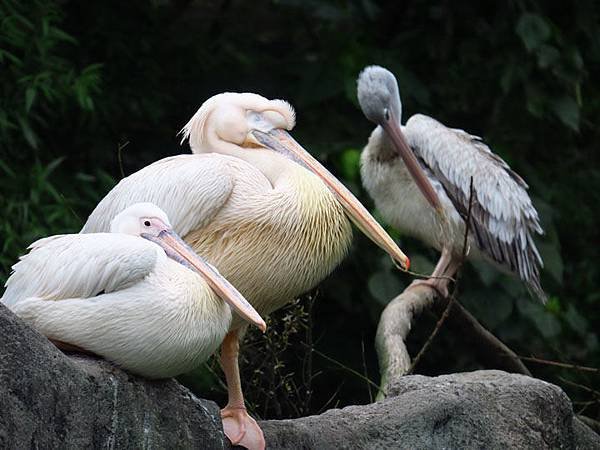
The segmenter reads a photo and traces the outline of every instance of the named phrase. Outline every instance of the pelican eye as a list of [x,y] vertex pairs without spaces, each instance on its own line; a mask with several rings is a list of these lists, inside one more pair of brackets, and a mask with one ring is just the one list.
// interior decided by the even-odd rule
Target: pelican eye
[[390,120],[390,116],[388,108],[385,108],[384,111],[384,117],[386,121],[389,121]]
[[145,222],[144,220],[144,224],[147,228],[148,227],[151,225],[150,221],[146,220]]

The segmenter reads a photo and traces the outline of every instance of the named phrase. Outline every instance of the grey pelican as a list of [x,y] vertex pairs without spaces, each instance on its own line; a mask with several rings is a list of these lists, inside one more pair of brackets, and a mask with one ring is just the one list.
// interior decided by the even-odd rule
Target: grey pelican
[[36,241],[30,247],[31,251],[13,266],[13,271],[6,284],[6,290],[0,301],[60,347],[88,351],[103,357],[132,372],[150,378],[167,378],[184,373],[196,367],[217,350],[231,323],[231,310],[227,303],[246,319],[264,330],[266,326],[263,320],[238,291],[209,264],[190,249],[172,230],[166,214],[156,206],[148,203],[139,203],[128,207],[111,221],[111,233],[57,235]]
[[447,278],[453,276],[462,257],[466,218],[471,198],[470,235],[468,243],[471,257],[483,257],[506,271],[516,274],[543,302],[547,298],[540,284],[540,269],[543,264],[533,239],[534,234],[543,234],[537,213],[527,193],[528,186],[522,178],[516,173],[478,137],[459,129],[448,128],[433,118],[420,114],[413,115],[402,127],[402,108],[397,81],[391,72],[379,66],[369,66],[362,71],[358,79],[358,99],[364,115],[377,125],[361,155],[361,175],[363,184],[383,216],[391,225],[441,251],[441,258],[430,279],[425,282],[440,291],[442,295],[447,295]]
[[[175,156],[158,161],[125,178],[107,194],[90,216],[82,232],[98,232],[108,230],[107,218],[133,202],[150,201],[166,210],[175,229],[197,253],[206,258],[245,296],[261,315],[267,315],[318,284],[338,265],[348,250],[351,240],[351,227],[346,215],[401,266],[407,268],[410,262],[391,238],[352,194],[286,132],[295,126],[295,114],[288,102],[267,99],[252,93],[223,93],[208,99],[183,129],[184,140],[188,138],[193,154]],[[245,331],[245,323],[234,315],[230,330],[221,347],[221,361],[228,387],[228,404],[222,411],[225,432],[232,442],[252,449],[265,447],[263,435],[255,420],[245,410],[238,365],[239,341]]]

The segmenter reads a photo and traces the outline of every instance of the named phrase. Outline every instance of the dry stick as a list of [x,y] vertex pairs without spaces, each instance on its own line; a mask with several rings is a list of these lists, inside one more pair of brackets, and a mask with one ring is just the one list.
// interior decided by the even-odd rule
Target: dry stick
[[457,301],[456,301],[447,322],[452,329],[458,331],[462,339],[468,342],[471,347],[485,367],[491,367],[504,370],[512,373],[516,373],[531,376],[531,373],[515,353],[507,346],[479,323],[477,319]]
[[121,179],[125,178],[124,167],[123,169],[122,151],[129,143],[129,141],[126,141],[126,142],[122,144],[118,144],[117,153],[117,155]]
[[[380,389],[378,385],[367,377],[363,375],[357,371],[351,368],[319,351],[313,348],[310,350],[321,357],[345,370],[363,380],[368,384],[372,386],[376,389]],[[302,343],[303,345],[307,347],[306,343]]]
[[583,366],[572,364],[555,361],[537,358],[533,357],[529,357],[519,356],[519,359],[536,363],[555,366],[565,368],[588,372],[600,373],[600,369],[591,367]]
[[[364,340],[364,336],[362,336],[361,339],[361,343],[362,361],[363,367],[364,375],[368,380],[368,372],[367,368],[365,355]],[[367,387],[369,396],[369,400],[371,404],[373,400],[371,389],[371,386],[367,383]]]
[[590,393],[596,397],[600,400],[600,392],[593,389],[589,387],[569,380],[564,378],[564,377],[559,376],[558,378],[565,383],[574,387],[576,387]]
[[599,433],[600,435],[600,421],[595,420],[589,417],[578,414],[577,413],[577,418],[587,425],[588,426],[597,433]]

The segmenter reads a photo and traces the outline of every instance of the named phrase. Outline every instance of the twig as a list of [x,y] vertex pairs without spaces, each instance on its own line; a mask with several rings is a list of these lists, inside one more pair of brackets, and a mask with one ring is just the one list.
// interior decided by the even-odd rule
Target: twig
[[118,144],[118,150],[117,155],[119,167],[121,178],[125,178],[124,167],[123,169],[122,151],[129,143],[129,141],[126,141],[126,142],[122,144]]
[[406,374],[412,374],[415,368],[418,364],[426,352],[429,348],[434,339],[440,331],[441,327],[446,320],[454,303],[454,295],[451,295],[449,300],[441,316],[437,322],[435,327],[424,344],[419,351],[416,356],[413,360]]
[[[363,365],[364,376],[368,379],[368,374],[365,355],[364,340],[364,334],[361,338],[362,363]],[[371,390],[371,387],[368,383],[367,386],[369,396],[369,400],[371,404],[373,402],[373,398]]]
[[63,204],[63,206],[66,206],[78,221],[80,224],[84,224],[82,220],[73,208],[68,202],[65,197],[61,192],[58,192]]
[[581,384],[568,380],[563,377],[559,376],[558,378],[565,383],[572,386],[576,387],[592,394],[598,398],[599,400],[600,398],[600,392]]
[[600,422],[589,417],[578,414],[577,413],[577,418],[596,432],[600,434]]
[[549,365],[576,370],[583,371],[587,372],[600,373],[600,369],[591,367],[583,366],[572,364],[555,361],[542,359],[533,357],[529,357],[519,356],[519,359],[536,363],[540,364]]
[[334,392],[321,408],[317,413],[317,414],[321,414],[327,407],[335,398],[336,397],[343,386],[344,385],[344,381],[342,381],[338,386]]
[[470,345],[472,350],[477,353],[478,359],[487,367],[491,367],[504,370],[510,372],[531,376],[531,373],[515,353],[507,346],[483,326],[479,322],[471,313],[462,306],[460,302],[456,301],[448,320],[450,327],[461,336],[462,339]]
[[[310,349],[315,353],[328,361],[333,363],[337,365],[343,369],[362,379],[375,388],[379,390],[379,386],[371,380],[355,370],[332,358],[328,356],[313,348],[314,349]],[[306,346],[303,342],[302,344]]]

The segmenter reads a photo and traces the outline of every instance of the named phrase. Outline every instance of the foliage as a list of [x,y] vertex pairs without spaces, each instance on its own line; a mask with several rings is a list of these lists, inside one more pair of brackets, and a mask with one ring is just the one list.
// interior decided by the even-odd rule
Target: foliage
[[[382,64],[398,75],[405,117],[419,111],[481,136],[527,181],[547,235],[538,243],[546,265],[542,283],[552,299],[545,307],[532,300],[519,282],[482,263],[468,266],[461,282],[461,301],[488,327],[519,353],[599,367],[600,287],[598,212],[600,201],[600,166],[595,144],[599,139],[600,94],[598,85],[600,53],[600,19],[597,2],[519,1],[496,3],[350,0],[310,1],[289,0],[249,2],[234,0],[199,2],[180,0],[117,2],[113,1],[0,0],[0,205],[2,209],[0,273],[5,273],[30,241],[45,235],[77,230],[81,222],[71,211],[83,218],[119,175],[118,151],[121,147],[126,174],[162,157],[181,152],[175,134],[207,97],[220,91],[251,91],[288,100],[297,108],[298,122],[294,135],[349,185],[365,204],[373,206],[360,184],[358,157],[372,127],[356,107],[355,78],[365,64]],[[410,278],[397,272],[376,247],[357,232],[352,252],[339,269],[323,284],[313,310],[314,348],[359,373],[377,374],[372,342],[379,314],[391,297],[410,282]],[[313,379],[312,412],[335,394],[341,405],[370,400],[364,380],[323,358],[315,358],[313,372],[326,371],[335,375]],[[444,331],[417,371],[430,374],[478,368],[461,338]],[[599,390],[600,378],[582,372],[530,364],[535,375],[561,385],[577,401],[589,401],[589,393],[569,383],[573,382]],[[274,396],[288,395],[285,386],[302,386],[302,362],[280,352],[275,334],[272,347],[263,347],[286,363],[277,375],[285,388]],[[436,253],[390,229],[411,257],[416,271],[426,273],[436,261]],[[251,402],[268,417],[293,414],[292,409],[266,407],[261,393],[249,390]],[[426,318],[413,331],[410,344],[418,350],[433,326]],[[585,413],[599,418],[598,402],[585,405]],[[289,344],[293,354],[305,355],[299,339]],[[204,375],[205,385],[214,383],[214,377]],[[359,357],[364,344],[366,363]]]
[[20,140],[24,140],[28,146],[36,150],[42,145],[40,133],[51,126],[57,112],[64,114],[74,105],[87,112],[94,111],[93,94],[99,93],[100,64],[91,64],[80,70],[59,52],[61,45],[76,45],[78,41],[58,27],[62,16],[59,6],[50,1],[40,0],[27,3],[14,0],[4,0],[0,6],[0,16],[2,31],[0,35],[0,62],[2,69],[2,95],[0,99],[0,137],[3,148],[12,149],[13,156],[19,153]]

